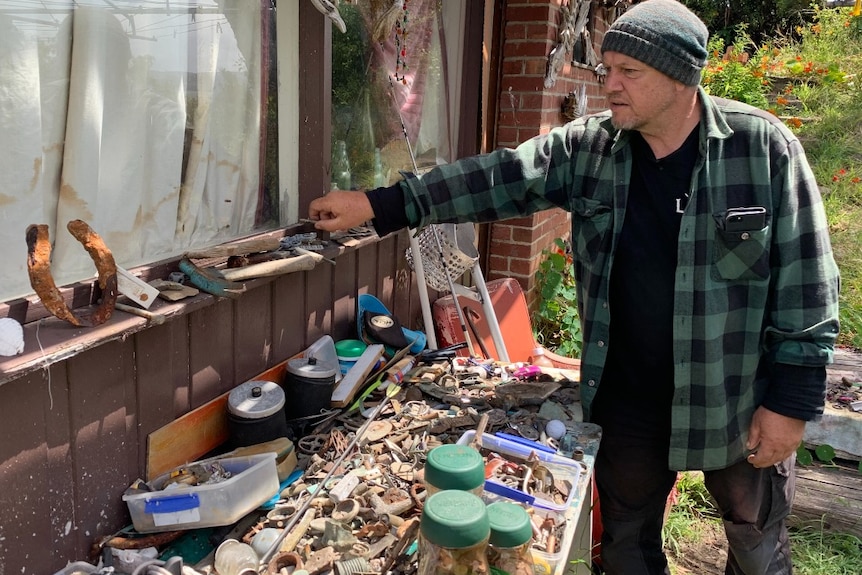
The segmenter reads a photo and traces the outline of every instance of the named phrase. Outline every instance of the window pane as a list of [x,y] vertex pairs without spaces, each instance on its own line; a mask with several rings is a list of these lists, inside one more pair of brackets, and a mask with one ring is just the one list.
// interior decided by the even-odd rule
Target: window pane
[[[332,187],[368,188],[390,184],[400,179],[399,170],[414,171],[410,150],[401,126],[403,121],[416,163],[421,168],[451,161],[450,118],[456,103],[446,96],[447,77],[453,77],[444,54],[445,37],[461,34],[460,23],[451,30],[444,29],[443,8],[438,0],[413,0],[404,3],[374,2],[341,3],[339,9],[348,31],[343,35],[333,26],[332,117]],[[452,10],[463,10],[462,3],[450,3]],[[346,163],[340,150],[346,150]]]
[[278,225],[276,122],[274,79],[274,19],[269,0],[191,0],[181,4],[142,0],[3,0],[0,11],[0,84],[9,96],[0,98],[0,202],[0,239],[12,249],[3,256],[0,272],[4,278],[0,300],[31,293],[26,268],[25,228],[31,223],[48,223],[53,243],[52,269],[58,285],[93,277],[93,266],[88,255],[65,229],[71,219],[84,219],[105,241],[120,266],[131,267],[177,255],[190,248],[207,245]]

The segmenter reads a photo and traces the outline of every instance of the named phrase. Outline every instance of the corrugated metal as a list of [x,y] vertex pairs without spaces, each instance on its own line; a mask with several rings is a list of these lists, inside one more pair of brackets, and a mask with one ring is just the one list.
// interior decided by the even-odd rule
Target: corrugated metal
[[54,573],[71,561],[86,559],[93,543],[130,523],[121,492],[136,478],[145,476],[147,434],[304,349],[326,333],[337,339],[355,336],[355,306],[357,293],[374,293],[407,327],[416,327],[421,316],[413,277],[403,256],[409,242],[405,231],[338,257],[336,268],[325,263],[308,272],[252,282],[250,291],[238,300],[223,299],[162,324],[98,346],[50,367],[50,385],[47,371],[35,371],[0,386],[0,547],[0,575],[15,573]]

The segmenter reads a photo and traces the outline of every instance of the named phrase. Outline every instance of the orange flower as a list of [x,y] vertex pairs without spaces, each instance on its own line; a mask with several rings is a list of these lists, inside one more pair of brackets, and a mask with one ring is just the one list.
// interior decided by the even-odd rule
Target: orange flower
[[776,103],[781,106],[786,106],[789,102],[790,101],[786,98],[780,96],[776,99]]
[[786,121],[789,125],[795,128],[798,128],[802,126],[802,122],[800,118],[796,117],[791,118]]
[[860,183],[860,181],[862,181],[859,177],[853,177],[851,181],[856,184]]

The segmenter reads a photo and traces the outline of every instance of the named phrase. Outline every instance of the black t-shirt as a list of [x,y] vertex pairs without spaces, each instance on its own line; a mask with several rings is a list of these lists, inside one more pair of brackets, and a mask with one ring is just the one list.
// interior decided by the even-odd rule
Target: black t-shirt
[[672,325],[678,238],[682,213],[688,200],[693,170],[698,156],[698,127],[696,127],[680,148],[658,161],[648,144],[637,131],[631,134],[633,166],[625,218],[612,266],[609,299],[611,317],[608,344],[608,355],[600,386],[592,408],[592,420],[602,426],[605,433],[630,437],[632,442],[654,443],[668,441],[670,430],[670,417],[673,387]]

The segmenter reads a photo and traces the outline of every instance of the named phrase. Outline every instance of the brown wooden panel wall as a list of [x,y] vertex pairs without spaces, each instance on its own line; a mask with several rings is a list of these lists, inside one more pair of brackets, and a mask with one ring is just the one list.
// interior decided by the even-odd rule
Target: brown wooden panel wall
[[223,300],[139,332],[123,340],[111,341],[52,366],[49,371],[35,371],[0,387],[0,573],[55,573],[70,561],[85,560],[93,543],[131,523],[121,494],[132,481],[145,475],[147,435],[169,422],[299,352],[325,334],[341,339],[355,336],[355,305],[358,292],[377,295],[406,327],[419,327],[421,315],[415,283],[403,255],[409,242],[405,231],[339,256],[335,267],[323,263],[314,270],[251,283],[249,292],[237,300]]

